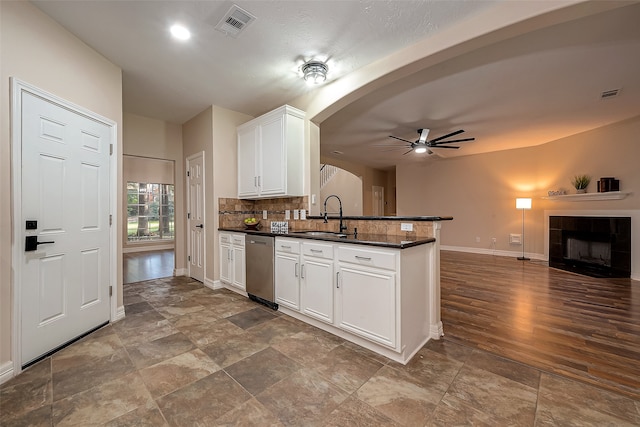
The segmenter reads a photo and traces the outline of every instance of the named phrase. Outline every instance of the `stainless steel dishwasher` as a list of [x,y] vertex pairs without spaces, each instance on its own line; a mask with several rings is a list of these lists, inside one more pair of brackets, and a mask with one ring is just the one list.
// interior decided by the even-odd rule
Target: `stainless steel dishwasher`
[[275,302],[274,277],[274,251],[275,241],[274,237],[247,234],[245,243],[246,255],[246,290],[250,299],[266,305],[275,310],[279,307]]

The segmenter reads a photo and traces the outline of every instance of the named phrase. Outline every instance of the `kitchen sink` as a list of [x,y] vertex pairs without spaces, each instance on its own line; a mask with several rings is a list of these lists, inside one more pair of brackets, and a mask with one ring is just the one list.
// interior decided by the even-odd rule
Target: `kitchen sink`
[[297,234],[301,234],[309,236],[322,237],[329,237],[346,238],[348,234],[334,232],[324,231],[299,231],[293,233]]

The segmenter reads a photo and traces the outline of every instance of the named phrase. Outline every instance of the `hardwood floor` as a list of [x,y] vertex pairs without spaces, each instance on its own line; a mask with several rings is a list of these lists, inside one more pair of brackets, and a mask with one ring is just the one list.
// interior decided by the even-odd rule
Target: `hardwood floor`
[[442,251],[441,258],[442,318],[446,340],[467,344],[528,365],[606,388],[640,400],[640,282],[627,279],[598,279],[550,268],[545,263],[533,261],[519,261],[513,258]]
[[127,253],[123,254],[123,283],[131,283],[153,279],[173,276],[174,266],[174,249],[164,250]]

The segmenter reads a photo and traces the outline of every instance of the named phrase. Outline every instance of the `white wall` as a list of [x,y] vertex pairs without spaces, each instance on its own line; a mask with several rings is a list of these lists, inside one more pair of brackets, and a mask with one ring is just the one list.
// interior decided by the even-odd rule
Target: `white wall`
[[[41,12],[30,3],[23,1],[1,1],[0,6],[0,208],[0,379],[7,366],[11,366],[12,296],[12,220],[11,201],[10,110],[10,77],[14,77],[112,120],[117,123],[118,129],[116,152],[122,154],[122,84],[121,69],[96,52]],[[117,275],[118,305],[122,306],[122,254],[119,250]],[[115,158],[118,165],[118,189],[122,188],[121,158]],[[122,194],[121,189],[118,193],[118,212],[122,207]],[[117,244],[118,249],[123,245],[120,235]]]
[[[339,196],[342,203],[343,215],[348,216],[361,216],[363,213],[362,199],[363,201],[362,182],[361,178],[343,169],[337,168],[337,172],[320,191],[320,201],[323,203],[327,196],[334,194]],[[327,203],[327,212],[338,212],[339,208],[339,203],[335,198],[331,198]],[[324,212],[324,207],[320,209]]]

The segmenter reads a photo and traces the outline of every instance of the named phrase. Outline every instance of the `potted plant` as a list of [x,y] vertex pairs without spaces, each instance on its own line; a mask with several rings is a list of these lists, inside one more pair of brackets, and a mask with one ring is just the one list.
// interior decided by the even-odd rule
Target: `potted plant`
[[572,185],[576,188],[578,194],[579,193],[586,193],[586,189],[590,183],[591,177],[587,175],[576,175],[571,181]]

